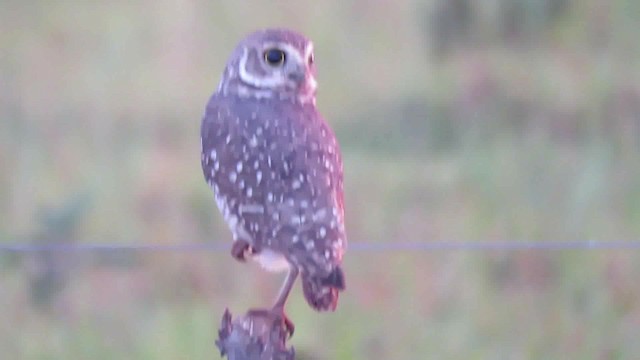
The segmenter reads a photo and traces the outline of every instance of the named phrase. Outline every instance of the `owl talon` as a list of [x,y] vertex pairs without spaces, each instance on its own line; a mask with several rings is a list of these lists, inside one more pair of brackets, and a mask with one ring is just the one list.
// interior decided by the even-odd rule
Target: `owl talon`
[[232,247],[231,251],[231,255],[236,259],[241,262],[246,262],[247,256],[255,253],[255,250],[251,247],[249,243],[243,240],[235,240]]
[[278,307],[275,307],[269,310],[265,309],[252,309],[247,312],[247,317],[263,317],[268,319],[274,326],[279,325],[281,329],[285,330],[290,339],[293,335],[295,330],[295,326],[293,322],[288,318],[283,309]]
[[283,322],[289,337],[290,338],[292,337],[295,331],[295,326],[293,322],[283,313],[282,315],[283,317]]

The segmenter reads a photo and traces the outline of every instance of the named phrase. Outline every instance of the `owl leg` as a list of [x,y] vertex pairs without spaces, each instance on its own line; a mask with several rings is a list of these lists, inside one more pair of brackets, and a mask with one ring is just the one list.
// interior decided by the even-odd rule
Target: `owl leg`
[[241,262],[246,262],[246,254],[251,254],[255,251],[253,249],[247,241],[238,239],[233,242],[231,250],[231,255],[236,259]]
[[299,273],[298,268],[291,266],[289,271],[281,288],[274,304],[272,308],[268,310],[262,309],[254,309],[247,312],[252,316],[258,316],[273,317],[278,320],[280,320],[285,327],[290,337],[293,335],[295,328],[294,324],[287,316],[284,311],[284,306]]
[[294,266],[291,266],[288,272],[284,282],[281,288],[274,304],[273,308],[279,308],[283,309],[287,299],[298,276],[299,272],[298,268]]
[[284,311],[284,307],[289,295],[296,280],[298,276],[299,272],[298,268],[294,266],[291,266],[274,304],[272,311],[276,311],[280,312],[283,319],[285,325],[291,336],[293,335],[295,328],[293,323],[286,315]]

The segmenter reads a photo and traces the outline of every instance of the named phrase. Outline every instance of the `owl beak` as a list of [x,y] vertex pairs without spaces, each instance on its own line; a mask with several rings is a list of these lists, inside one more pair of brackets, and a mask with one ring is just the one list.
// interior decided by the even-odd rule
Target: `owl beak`
[[297,88],[301,90],[305,93],[310,93],[316,91],[317,83],[313,75],[308,73],[305,69],[297,69],[297,70],[288,74],[289,79],[294,82]]
[[304,69],[298,69],[288,74],[289,79],[294,82],[298,85],[304,83],[305,79],[305,73]]

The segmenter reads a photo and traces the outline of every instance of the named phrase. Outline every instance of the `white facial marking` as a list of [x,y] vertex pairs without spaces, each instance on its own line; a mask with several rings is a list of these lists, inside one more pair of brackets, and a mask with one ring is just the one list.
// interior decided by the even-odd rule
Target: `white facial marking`
[[247,84],[260,88],[266,88],[264,87],[272,88],[283,84],[283,79],[282,75],[278,76],[277,73],[269,77],[256,77],[249,73],[246,67],[249,54],[249,50],[245,47],[243,50],[243,54],[239,62],[238,68],[239,72],[239,76],[241,80]]
[[[249,50],[245,47],[243,50],[243,54],[239,62],[238,73],[241,80],[247,84],[260,88],[275,88],[289,83],[290,81],[282,71],[281,69],[273,68],[275,70],[271,76],[263,77],[257,77],[252,75],[246,68],[249,55]],[[266,43],[263,47],[261,52],[270,48],[278,48],[284,50],[290,60],[297,60],[297,63],[300,63],[300,56],[296,50],[290,45],[283,43]]]

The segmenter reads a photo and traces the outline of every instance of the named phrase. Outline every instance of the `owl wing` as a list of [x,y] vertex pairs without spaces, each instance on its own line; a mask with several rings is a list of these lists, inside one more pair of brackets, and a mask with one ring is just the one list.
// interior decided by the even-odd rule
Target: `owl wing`
[[287,126],[282,126],[280,132],[289,137],[287,144],[281,144],[284,161],[277,167],[285,171],[278,181],[288,189],[288,198],[278,204],[278,208],[285,222],[294,225],[295,236],[288,246],[291,260],[305,265],[309,273],[328,274],[341,261],[346,245],[346,238],[344,226],[343,195],[343,167],[339,147],[334,134],[321,116],[312,105],[291,113]]
[[202,154],[201,164],[205,178],[213,190],[218,207],[231,231],[235,240],[240,239],[244,240],[253,246],[259,246],[259,237],[256,236],[264,222],[264,207],[259,187],[255,186],[257,171],[254,165],[257,159],[260,149],[251,149],[244,133],[245,123],[248,119],[244,119],[233,109],[233,103],[226,99],[215,94],[210,100],[203,118],[201,128]]

